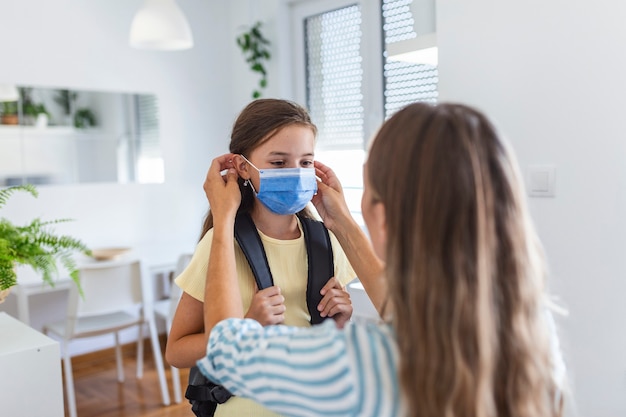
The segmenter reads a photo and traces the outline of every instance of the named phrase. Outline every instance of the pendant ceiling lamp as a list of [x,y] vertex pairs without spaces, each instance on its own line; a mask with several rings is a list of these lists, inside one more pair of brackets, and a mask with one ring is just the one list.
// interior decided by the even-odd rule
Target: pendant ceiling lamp
[[181,10],[174,0],[144,0],[142,7],[138,10],[133,19],[130,32],[129,42],[132,47],[140,49],[167,50],[179,50],[188,49],[193,46],[193,38],[191,30],[186,18]]
[[19,100],[19,94],[18,90],[16,86],[12,84],[0,84],[0,102],[11,102]]

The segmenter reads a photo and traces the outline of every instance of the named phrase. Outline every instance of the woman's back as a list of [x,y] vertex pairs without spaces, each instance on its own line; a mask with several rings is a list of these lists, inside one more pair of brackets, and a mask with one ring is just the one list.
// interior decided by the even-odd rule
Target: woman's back
[[554,404],[557,388],[553,379],[554,359],[551,355],[551,334],[545,318],[545,274],[542,251],[534,232],[525,204],[522,184],[514,157],[485,116],[470,107],[454,104],[413,104],[398,112],[382,127],[371,147],[366,169],[370,188],[369,200],[363,203],[365,207],[381,204],[385,211],[387,241],[384,256],[400,357],[399,372],[400,382],[412,415],[439,417],[443,415],[507,416],[528,417],[557,415]]

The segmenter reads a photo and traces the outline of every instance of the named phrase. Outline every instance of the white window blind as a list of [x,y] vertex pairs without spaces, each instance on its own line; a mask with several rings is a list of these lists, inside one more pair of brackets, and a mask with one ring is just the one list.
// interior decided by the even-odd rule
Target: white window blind
[[[438,98],[438,67],[425,64],[417,64],[387,60],[387,51],[384,51],[385,62],[384,67],[384,98],[385,118],[389,118],[395,112],[406,105],[415,102],[428,102],[435,103]],[[383,28],[385,45],[395,42],[412,38],[416,36],[413,26],[414,20],[409,6],[413,0],[382,0]]]
[[160,143],[158,101],[156,95],[136,95],[135,103],[136,107],[137,130],[136,153],[136,174],[139,181],[148,183],[155,182],[164,182],[164,163]]
[[137,122],[139,154],[146,157],[161,157],[161,152],[159,142],[159,118],[158,103],[156,95],[151,94],[149,95],[141,94],[136,96],[137,116]]
[[357,4],[307,17],[304,23],[305,32],[307,105],[311,115],[319,130],[317,145],[317,149],[325,151],[330,150],[363,149],[364,133],[364,112],[362,86],[363,78],[363,71],[361,53],[361,9]]

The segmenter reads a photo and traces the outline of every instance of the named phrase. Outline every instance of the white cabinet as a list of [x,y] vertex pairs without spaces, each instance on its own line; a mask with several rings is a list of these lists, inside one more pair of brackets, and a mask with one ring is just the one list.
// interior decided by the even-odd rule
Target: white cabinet
[[1,416],[22,417],[38,416],[55,417],[64,417],[60,351],[59,343],[26,325],[5,313],[0,311],[0,412]]

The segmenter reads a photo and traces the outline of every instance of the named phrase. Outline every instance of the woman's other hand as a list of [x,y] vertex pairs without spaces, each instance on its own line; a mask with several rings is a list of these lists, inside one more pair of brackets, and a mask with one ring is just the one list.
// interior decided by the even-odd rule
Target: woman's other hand
[[353,313],[353,309],[349,293],[343,287],[339,281],[334,277],[332,277],[319,292],[324,296],[318,306],[321,317],[332,317],[335,321],[338,328],[343,328],[345,323],[349,321]]
[[282,324],[284,321],[284,315],[286,308],[284,304],[284,297],[281,293],[280,288],[276,286],[272,286],[256,292],[253,298],[248,311],[244,317],[257,320],[262,326]]
[[327,228],[334,231],[336,226],[346,219],[352,220],[344,195],[342,187],[340,182],[333,170],[319,161],[315,161],[314,164],[317,176],[320,180],[318,182],[318,193],[313,197],[312,201]]
[[[232,159],[235,154],[225,154],[214,159],[208,171],[203,187],[206,195],[209,201],[210,208],[215,219],[222,217],[232,216],[233,220],[241,201],[241,195],[237,181],[238,175],[233,165]],[[221,173],[226,170],[225,176]]]

